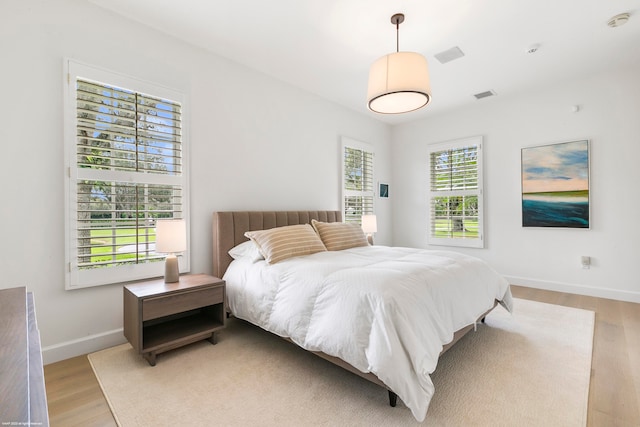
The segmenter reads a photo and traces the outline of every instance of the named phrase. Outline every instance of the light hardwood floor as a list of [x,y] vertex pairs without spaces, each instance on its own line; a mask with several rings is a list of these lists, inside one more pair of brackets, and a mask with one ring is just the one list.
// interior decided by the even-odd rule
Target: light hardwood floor
[[[596,318],[588,413],[588,425],[596,427],[605,426],[640,426],[640,304],[534,289],[512,285],[513,296],[520,298],[596,311]],[[116,426],[115,422],[86,356],[80,356],[48,365],[44,368],[51,427],[84,426]]]

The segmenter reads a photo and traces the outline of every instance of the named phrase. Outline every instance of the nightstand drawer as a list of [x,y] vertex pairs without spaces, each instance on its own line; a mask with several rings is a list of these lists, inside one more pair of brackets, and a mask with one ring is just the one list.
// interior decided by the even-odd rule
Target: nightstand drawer
[[177,293],[173,295],[166,295],[159,297],[147,298],[142,301],[142,320],[144,321],[179,313],[223,302],[224,294],[224,286],[215,286],[217,287],[206,289],[198,289],[186,292]]

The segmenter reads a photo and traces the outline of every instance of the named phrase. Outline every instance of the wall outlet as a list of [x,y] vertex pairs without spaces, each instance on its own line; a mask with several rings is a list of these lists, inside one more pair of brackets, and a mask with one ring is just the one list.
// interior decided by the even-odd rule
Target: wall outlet
[[591,260],[590,256],[581,256],[581,260],[582,268],[585,269],[589,269],[591,264]]

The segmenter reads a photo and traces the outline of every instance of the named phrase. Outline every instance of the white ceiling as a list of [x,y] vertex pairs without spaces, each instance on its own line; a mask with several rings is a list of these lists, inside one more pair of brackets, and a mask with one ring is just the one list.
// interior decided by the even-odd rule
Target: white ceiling
[[[401,0],[117,0],[89,0],[93,3],[161,31],[343,105],[389,123],[402,123],[473,103],[492,102],[492,98],[477,101],[472,94],[494,89],[498,99],[611,68],[640,65],[640,2],[636,0]],[[405,22],[400,25],[400,50],[423,53],[429,63],[433,100],[427,107],[415,112],[399,115],[381,115],[370,112],[365,106],[369,67],[374,60],[396,50],[396,30],[389,18],[398,11],[405,14]],[[457,46],[466,54],[463,58],[444,64],[437,61],[433,55]],[[607,20],[624,11],[632,14],[627,25],[616,28],[607,27]],[[536,53],[530,55],[527,51],[532,44],[541,45]]]

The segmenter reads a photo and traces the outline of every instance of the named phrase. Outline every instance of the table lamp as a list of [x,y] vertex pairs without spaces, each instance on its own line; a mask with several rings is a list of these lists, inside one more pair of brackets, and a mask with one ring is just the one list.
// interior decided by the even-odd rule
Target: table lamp
[[156,221],[156,252],[168,254],[165,260],[165,283],[173,283],[179,281],[179,270],[177,258],[175,254],[178,252],[182,252],[187,249],[186,236],[186,225],[184,219],[161,219]]
[[376,215],[363,215],[361,218],[361,225],[363,232],[367,235],[367,239],[370,245],[373,245],[373,233],[377,232],[377,222]]

